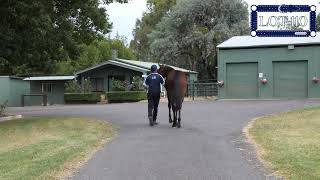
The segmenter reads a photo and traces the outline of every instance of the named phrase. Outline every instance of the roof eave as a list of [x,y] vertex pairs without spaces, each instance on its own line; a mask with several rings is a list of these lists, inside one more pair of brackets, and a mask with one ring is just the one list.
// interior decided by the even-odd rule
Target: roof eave
[[27,81],[70,81],[75,79],[30,79],[26,78],[22,80]]
[[[127,62],[129,60],[126,61],[125,59],[121,59],[117,58],[116,60],[121,62],[125,64],[130,64],[128,65],[136,66],[141,68],[146,69],[149,71],[150,71],[148,67],[146,67],[139,65],[133,63]],[[149,62],[152,63],[154,62]]]
[[144,72],[148,72],[150,70],[148,69],[134,65],[122,62],[119,63],[119,62],[112,60],[110,60],[110,64],[115,65],[117,65],[121,67],[130,69],[136,71],[144,73]]
[[[138,67],[138,66],[126,63],[121,61],[109,60],[105,62],[100,64],[86,69],[78,72],[77,71],[76,75],[82,74],[95,69],[103,66],[111,64],[110,65],[120,66],[121,67],[130,69],[136,71],[144,73],[145,72],[149,70],[147,69],[142,67]],[[135,66],[137,67],[134,67]]]
[[234,49],[251,48],[255,48],[272,47],[286,47],[290,45],[298,46],[305,45],[305,46],[312,45],[320,45],[320,43],[316,42],[314,43],[300,43],[284,44],[276,44],[264,45],[260,45],[244,46],[217,46],[218,49]]
[[104,62],[100,64],[87,68],[81,71],[74,73],[77,75],[90,71],[97,68],[101,67],[105,65],[107,65],[108,61],[107,61],[105,62]]
[[0,76],[0,78],[5,78],[18,79],[23,79],[23,77],[14,76],[8,75],[10,76]]
[[24,81],[65,81],[74,80],[75,78],[75,76],[70,76],[62,77],[58,78],[60,77],[53,77],[47,76],[49,77],[43,76],[45,77],[31,77],[23,78]]

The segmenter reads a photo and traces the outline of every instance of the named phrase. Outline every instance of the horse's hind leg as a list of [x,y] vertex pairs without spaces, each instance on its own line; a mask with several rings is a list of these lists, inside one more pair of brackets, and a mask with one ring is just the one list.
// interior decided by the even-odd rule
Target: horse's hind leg
[[179,111],[179,115],[178,119],[177,128],[181,128],[181,109],[177,110]]
[[168,102],[169,116],[169,123],[171,124],[172,123],[171,110],[171,106],[170,102]]
[[172,127],[177,127],[177,112],[175,108],[173,108],[173,112],[174,118]]

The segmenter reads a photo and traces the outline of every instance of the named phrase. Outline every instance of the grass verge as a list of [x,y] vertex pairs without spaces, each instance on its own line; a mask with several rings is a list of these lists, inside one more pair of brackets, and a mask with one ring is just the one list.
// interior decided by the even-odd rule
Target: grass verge
[[107,141],[114,137],[115,133],[111,124],[99,121],[91,121],[86,119],[72,118],[34,118],[28,119],[13,120],[0,123],[0,179],[18,179],[60,179],[71,174],[76,169],[80,167],[97,150]]
[[265,165],[273,171],[275,175],[282,176],[288,179],[296,180],[305,179],[320,179],[320,108],[313,108],[294,112],[284,113],[272,116],[260,118],[249,124],[248,129],[249,141],[252,140],[256,146],[259,158],[263,161]]

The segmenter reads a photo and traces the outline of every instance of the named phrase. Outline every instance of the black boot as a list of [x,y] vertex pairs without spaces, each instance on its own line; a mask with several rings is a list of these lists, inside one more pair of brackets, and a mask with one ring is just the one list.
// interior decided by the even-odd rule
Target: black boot
[[153,118],[152,117],[148,117],[149,119],[149,125],[152,126],[154,125]]
[[157,123],[155,119],[153,122],[154,125],[158,125],[158,121]]
[[155,114],[153,117],[153,123],[154,125],[158,125],[158,122],[156,122],[157,116]]

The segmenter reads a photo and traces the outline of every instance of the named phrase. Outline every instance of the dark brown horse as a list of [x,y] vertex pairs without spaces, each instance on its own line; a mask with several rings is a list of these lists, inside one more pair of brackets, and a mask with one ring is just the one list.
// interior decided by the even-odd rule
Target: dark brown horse
[[[168,102],[169,114],[169,123],[173,123],[172,127],[175,127],[180,128],[181,126],[181,114],[182,104],[187,91],[187,78],[185,73],[180,71],[174,70],[172,67],[168,66],[160,65],[158,72],[160,74],[166,79],[164,87],[165,86],[167,93]],[[172,122],[171,113],[171,109],[172,109],[174,117],[173,121]]]

